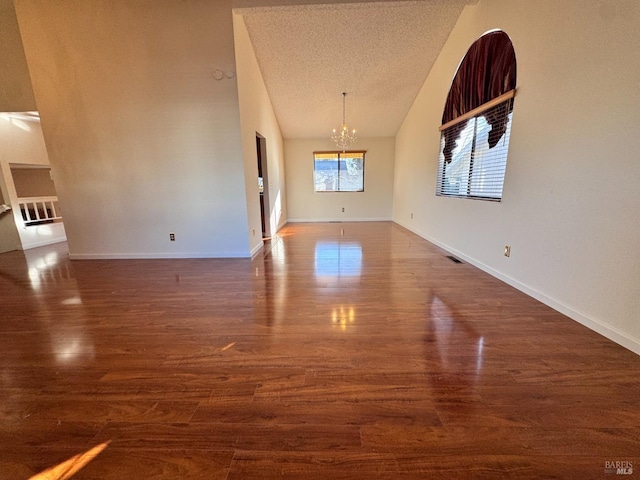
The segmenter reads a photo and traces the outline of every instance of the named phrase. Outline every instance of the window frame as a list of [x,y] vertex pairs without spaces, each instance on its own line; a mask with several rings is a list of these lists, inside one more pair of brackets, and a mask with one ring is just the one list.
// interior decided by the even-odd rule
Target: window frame
[[[507,161],[514,100],[517,89],[514,89],[442,125],[439,129],[441,133],[440,142],[440,150],[438,162],[438,173],[436,185],[436,196],[500,202],[502,198]],[[510,101],[510,107],[505,107],[506,111],[505,117],[509,117],[505,131],[499,142],[506,142],[505,150],[500,159],[502,171],[500,175],[492,173],[491,180],[496,180],[500,177],[501,185],[499,196],[488,195],[481,195],[472,193],[474,186],[474,175],[481,175],[486,172],[474,168],[475,164],[475,155],[479,152],[490,151],[476,147],[477,141],[482,133],[474,131],[469,161],[469,172],[466,178],[466,193],[449,193],[444,188],[448,162],[445,161],[443,151],[446,131],[465,123],[462,130],[468,126],[470,119],[477,123],[490,110],[501,106]],[[490,167],[495,169],[495,164]]]
[[[343,151],[339,150],[329,150],[325,151],[313,151],[313,169],[312,176],[314,193],[324,194],[325,193],[363,193],[365,190],[365,168],[366,150],[347,150]],[[316,169],[317,155],[336,155],[337,157],[338,168],[337,173],[338,185],[338,189],[326,190],[316,190]],[[362,188],[357,190],[344,190],[340,189],[340,162],[341,158],[353,158],[353,154],[362,154]]]

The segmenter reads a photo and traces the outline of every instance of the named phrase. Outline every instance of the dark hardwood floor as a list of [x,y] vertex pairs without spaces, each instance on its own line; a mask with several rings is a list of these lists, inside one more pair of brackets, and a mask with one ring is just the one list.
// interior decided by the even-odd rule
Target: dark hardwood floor
[[446,253],[393,223],[291,224],[279,232],[266,252],[253,259],[69,261],[65,244],[0,255],[0,479],[57,478],[92,479],[418,479],[441,478],[592,479],[617,477],[608,462],[631,462],[632,477],[640,475],[640,357],[467,264],[452,263]]

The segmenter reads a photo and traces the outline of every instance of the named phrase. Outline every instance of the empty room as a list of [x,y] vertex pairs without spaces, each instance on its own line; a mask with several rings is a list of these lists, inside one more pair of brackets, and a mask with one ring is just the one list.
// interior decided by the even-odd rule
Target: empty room
[[640,179],[640,4],[634,0],[402,0],[398,1],[262,0],[0,0],[0,361],[0,479],[410,479],[441,478],[594,479],[636,475],[640,464]]

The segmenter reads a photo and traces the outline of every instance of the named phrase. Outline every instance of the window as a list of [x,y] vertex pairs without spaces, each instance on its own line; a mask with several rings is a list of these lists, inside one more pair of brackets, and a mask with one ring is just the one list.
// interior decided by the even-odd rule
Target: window
[[314,152],[314,192],[364,192],[364,165],[365,151],[352,151],[350,152]]
[[[502,195],[511,125],[513,98],[509,98],[495,106],[443,130],[441,140],[441,151],[439,159],[439,174],[437,186],[437,194],[475,198],[500,200]],[[455,138],[455,146],[451,151],[451,158],[448,163],[445,159],[444,150],[447,136]],[[495,132],[497,128],[492,125],[491,120],[505,130],[500,137]],[[494,144],[494,136],[499,138]]]
[[509,37],[503,31],[495,31],[484,35],[472,45],[460,65],[451,86],[443,114],[443,124],[440,128],[441,136],[438,177],[436,191],[437,195],[501,201],[505,175],[515,93],[516,73],[515,53]]

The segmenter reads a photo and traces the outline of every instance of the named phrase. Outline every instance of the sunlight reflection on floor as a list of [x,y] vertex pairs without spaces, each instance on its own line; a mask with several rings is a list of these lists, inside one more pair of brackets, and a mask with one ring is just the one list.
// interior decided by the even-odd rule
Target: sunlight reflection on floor
[[69,479],[96,457],[108,446],[109,442],[104,442],[83,453],[78,454],[63,462],[31,477],[29,480],[65,480]]

